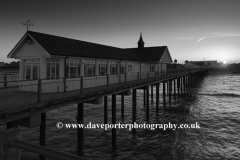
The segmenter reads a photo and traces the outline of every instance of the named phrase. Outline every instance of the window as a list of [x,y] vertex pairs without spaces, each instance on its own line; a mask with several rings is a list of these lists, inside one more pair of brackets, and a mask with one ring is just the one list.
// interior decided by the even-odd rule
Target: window
[[26,69],[25,67],[26,74],[25,79],[31,79],[31,65],[25,65]]
[[32,79],[38,79],[39,77],[39,65],[32,65]]
[[154,72],[155,70],[155,66],[150,66],[150,72]]
[[124,74],[126,70],[124,69],[126,68],[125,65],[126,67],[125,62],[121,62],[120,65],[120,74]]
[[91,77],[95,76],[95,65],[86,65],[85,68],[85,74],[83,74],[87,77]]
[[47,62],[47,79],[59,79],[59,65],[60,65],[59,63],[59,59],[48,59]]
[[100,67],[99,65],[99,76],[106,76],[107,71],[107,67],[105,65],[101,65]]
[[104,60],[99,60],[99,69],[98,73],[99,71],[98,75],[101,76],[106,76],[107,74],[107,69],[108,61]]
[[88,59],[83,59],[84,67],[84,76],[87,77],[92,77],[96,75],[95,70],[96,64],[96,60]]
[[66,62],[66,76],[69,78],[75,78],[80,77],[80,60],[76,59],[67,59]]
[[132,71],[132,65],[128,65],[128,71]]
[[23,59],[23,79],[30,80],[34,80],[39,79],[40,75],[39,76],[40,72],[40,58],[34,58],[30,59]]
[[117,75],[117,66],[115,65],[111,65],[110,68],[110,74],[113,75]]
[[124,74],[125,72],[125,67],[123,66],[121,66],[120,70],[120,74]]

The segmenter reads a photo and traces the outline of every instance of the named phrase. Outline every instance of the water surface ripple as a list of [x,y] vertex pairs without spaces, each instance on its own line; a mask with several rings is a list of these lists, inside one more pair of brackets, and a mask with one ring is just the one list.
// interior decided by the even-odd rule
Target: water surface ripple
[[[163,113],[162,106],[162,96],[160,93],[160,107],[159,116],[156,118],[155,107],[155,101],[150,106],[150,123],[185,123],[189,124],[199,122],[201,129],[186,129],[168,130],[164,131],[161,129],[152,130],[144,129],[137,129],[137,134],[135,140],[132,135],[132,132],[125,129],[117,130],[117,152],[115,156],[112,152],[111,145],[111,130],[105,131],[98,129],[86,129],[84,132],[84,157],[92,159],[99,159],[136,160],[138,159],[143,160],[147,159],[158,160],[169,160],[176,159],[183,160],[190,160],[194,159],[199,160],[224,160],[222,159],[236,160],[240,160],[240,79],[240,75],[227,74],[225,75],[209,75],[203,79],[199,79],[189,91],[186,97],[173,101],[171,106],[168,106],[168,110]],[[58,121],[65,123],[76,123],[77,106],[70,106],[47,113],[47,147],[74,154],[76,154],[76,149],[77,131],[73,129],[63,129],[59,130],[55,126]],[[84,122],[103,123],[103,105],[94,105],[84,104]],[[132,123],[132,96],[125,96],[125,121],[121,122],[121,110],[120,97],[117,95],[117,123]],[[145,110],[143,106],[143,91],[137,91],[137,123],[145,123]],[[32,143],[38,144],[39,134],[39,128],[33,129],[28,129],[22,128],[23,132],[22,139]],[[35,159],[38,155],[22,151],[22,159],[26,160]],[[109,95],[108,118],[111,122],[111,98]]]

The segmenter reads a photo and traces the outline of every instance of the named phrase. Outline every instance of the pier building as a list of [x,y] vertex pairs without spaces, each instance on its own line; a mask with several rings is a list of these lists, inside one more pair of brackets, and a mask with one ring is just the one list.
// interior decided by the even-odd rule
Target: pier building
[[[19,80],[28,80],[26,81],[20,82],[25,85],[32,84],[37,84],[37,79],[43,79],[42,83],[56,82],[56,85],[53,85],[49,88],[42,88],[42,93],[53,92],[59,92],[75,90],[80,88],[79,83],[70,86],[70,81],[79,81],[82,76],[86,83],[83,86],[87,88],[99,86],[105,84],[107,81],[107,76],[110,76],[110,84],[119,82],[124,79],[125,75],[133,75],[137,76],[137,73],[142,73],[143,78],[149,71],[149,74],[155,74],[156,70],[158,72],[166,73],[167,67],[167,63],[172,63],[172,59],[169,50],[167,46],[145,47],[142,35],[140,35],[137,48],[127,48],[125,49],[114,47],[93,43],[46,34],[30,31],[28,31],[21,39],[9,54],[8,58],[20,59],[20,67]],[[21,88],[21,90],[33,91],[37,91],[37,88]],[[61,82],[66,81],[65,87],[63,86],[57,85],[57,82]]]

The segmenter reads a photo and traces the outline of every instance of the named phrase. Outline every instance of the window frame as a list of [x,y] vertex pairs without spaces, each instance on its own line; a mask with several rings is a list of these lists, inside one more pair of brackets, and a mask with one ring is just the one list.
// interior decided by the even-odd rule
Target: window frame
[[128,65],[128,71],[132,71],[132,65]]
[[[117,65],[110,65],[110,75],[117,75],[118,74],[118,71],[117,71]],[[114,68],[114,70],[113,69]],[[115,72],[114,71],[115,71]]]
[[150,72],[155,72],[155,66],[151,65],[150,68]]
[[[40,65],[41,59],[39,58],[29,58],[27,59],[22,59],[23,63],[23,71],[22,75],[24,80],[36,80],[40,78]],[[34,66],[37,66],[37,76],[35,79],[33,73],[34,72],[33,70]],[[30,77],[28,79],[26,78],[27,74],[27,66],[30,66]]]
[[[60,77],[60,60],[58,59],[47,59],[47,73],[46,71],[47,76],[46,77],[51,80],[52,79],[59,79]],[[52,72],[53,70],[51,69],[54,69],[54,76]],[[49,68],[48,66],[49,64]]]

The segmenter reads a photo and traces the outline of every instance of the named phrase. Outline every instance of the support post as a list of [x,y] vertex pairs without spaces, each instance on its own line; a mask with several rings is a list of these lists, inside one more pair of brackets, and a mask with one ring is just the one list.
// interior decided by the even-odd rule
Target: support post
[[124,94],[122,94],[121,97],[121,116],[123,122],[124,120]]
[[146,104],[147,102],[146,107],[146,120],[148,124],[149,122],[149,86],[147,86],[146,91]]
[[143,101],[144,101],[143,104],[145,109],[146,101],[146,91],[144,87],[143,91],[144,89],[143,95],[143,99],[144,97]]
[[151,102],[153,105],[153,85],[151,85]]
[[[42,113],[41,114],[41,118],[40,133],[40,145],[42,146],[46,146],[46,112]],[[40,160],[45,160],[45,156],[40,155]]]
[[169,88],[168,81],[166,83],[167,87],[166,91],[167,89],[167,94],[169,92]]
[[166,106],[166,102],[165,91],[165,82],[163,82],[163,106],[165,111]]
[[177,78],[177,93],[179,97],[180,91],[180,78]]
[[63,84],[64,86],[63,87],[65,93],[66,91],[66,77],[64,77],[63,80]]
[[176,100],[176,84],[175,80],[177,79],[173,79],[174,85],[173,89],[174,87],[174,100]]
[[169,95],[169,104],[171,104],[171,82],[172,84],[171,80],[169,80],[168,85],[169,93],[168,91]]
[[81,76],[81,91],[80,91],[82,96],[83,92],[83,83],[84,85],[83,81],[84,83],[83,76]]
[[183,76],[183,90],[184,94],[186,91],[185,78],[185,76]]
[[188,88],[188,75],[186,75],[186,91]]
[[137,75],[138,79],[138,83],[140,83],[140,73],[139,72],[137,73],[138,77]]
[[191,84],[192,82],[191,78],[191,74],[188,76],[189,81],[188,85],[189,83],[189,88],[191,88]]
[[109,88],[109,74],[107,74],[107,91]]
[[38,79],[38,103],[42,102],[41,101],[42,91],[42,80],[40,79]]
[[149,72],[147,72],[147,82],[149,82]]
[[159,83],[157,83],[156,86],[156,114],[158,115],[159,99]]
[[183,88],[182,77],[180,77],[180,83],[181,93],[182,95],[183,91],[182,88],[183,90],[182,86]]
[[125,87],[127,84],[127,73],[125,73]]
[[[113,94],[112,97],[112,123],[113,125],[116,124],[116,94]],[[116,128],[113,128],[112,131],[112,144],[113,150],[117,151],[116,150]]]
[[[79,128],[78,126],[77,132],[78,130],[77,143],[77,155],[79,156],[83,156],[83,148],[84,136],[84,132],[83,128]],[[78,114],[77,118],[78,124],[84,124],[84,116],[83,118],[84,112],[84,103],[78,103]]]
[[108,101],[108,97],[106,95],[104,98],[104,124],[107,124],[108,118],[108,113],[107,115],[108,111],[107,113],[108,107],[108,103],[107,105]]
[[[136,89],[131,90],[133,91],[132,96],[132,125],[133,123],[133,126],[136,121]],[[132,129],[133,133],[133,137],[135,138],[136,133],[136,129],[134,128]]]

